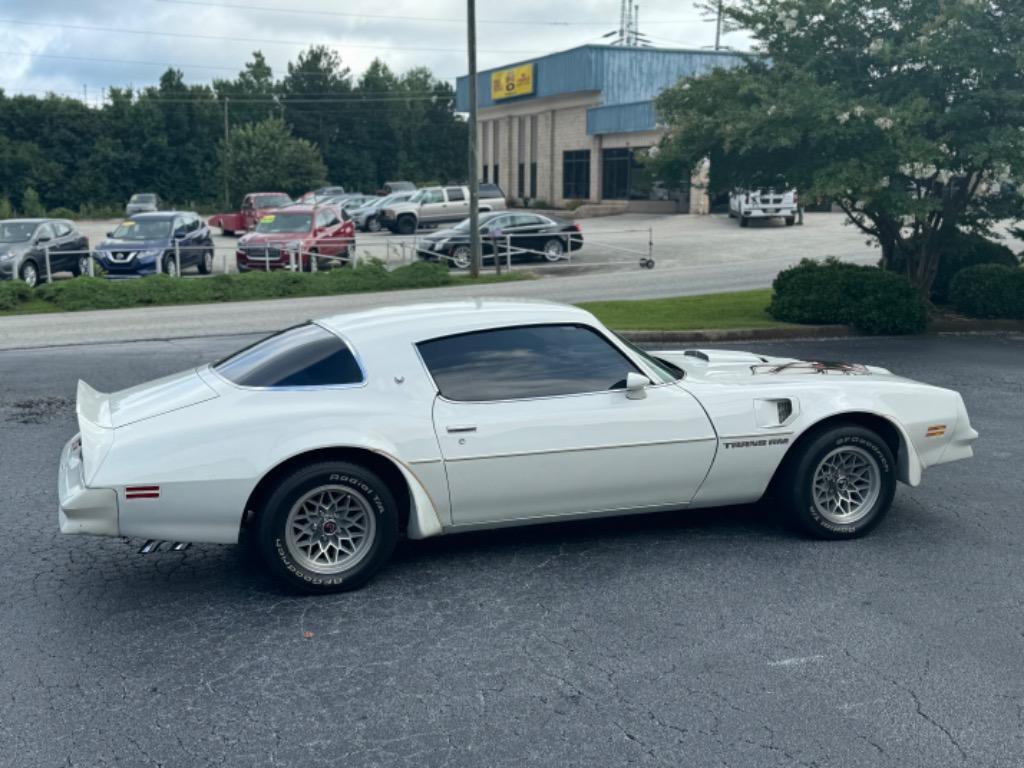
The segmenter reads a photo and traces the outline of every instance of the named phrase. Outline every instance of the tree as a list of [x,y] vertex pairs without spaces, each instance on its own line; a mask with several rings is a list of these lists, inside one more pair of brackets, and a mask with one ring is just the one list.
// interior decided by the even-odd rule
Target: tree
[[656,101],[660,118],[669,128],[657,161],[665,173],[688,173],[702,158],[712,158],[714,191],[762,186],[784,180],[806,196],[831,198],[882,248],[882,266],[900,263],[919,290],[928,294],[940,264],[940,242],[959,229],[990,235],[995,220],[1024,217],[1024,200],[1008,180],[1024,178],[1024,18],[1017,0],[739,0],[725,9],[732,21],[752,34],[757,46],[741,67],[718,70],[667,89]]
[[228,145],[222,140],[218,150],[221,181],[227,175],[236,197],[232,204],[238,204],[243,194],[255,191],[282,191],[296,195],[323,184],[327,172],[319,150],[312,143],[294,137],[282,120],[271,118],[258,123],[240,126],[230,131]]

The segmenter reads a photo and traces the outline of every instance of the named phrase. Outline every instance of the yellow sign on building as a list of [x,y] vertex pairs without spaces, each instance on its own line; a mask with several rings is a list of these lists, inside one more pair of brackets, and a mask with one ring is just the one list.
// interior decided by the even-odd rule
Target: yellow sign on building
[[509,98],[527,95],[534,93],[534,63],[529,63],[506,69],[493,72],[491,78],[491,98],[496,101]]

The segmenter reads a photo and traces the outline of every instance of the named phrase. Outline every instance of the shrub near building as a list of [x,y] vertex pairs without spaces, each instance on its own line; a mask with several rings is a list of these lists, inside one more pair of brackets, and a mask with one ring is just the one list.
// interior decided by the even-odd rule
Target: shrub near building
[[1024,319],[1024,270],[1000,264],[980,264],[959,271],[953,278],[949,292],[951,302],[957,310],[973,317],[984,318]]
[[798,265],[779,273],[773,284],[773,297],[768,311],[776,320],[806,324],[847,324],[866,334],[875,335],[920,333],[925,330],[928,315],[926,303],[905,277],[873,267],[848,264],[831,258],[822,263],[805,259]]

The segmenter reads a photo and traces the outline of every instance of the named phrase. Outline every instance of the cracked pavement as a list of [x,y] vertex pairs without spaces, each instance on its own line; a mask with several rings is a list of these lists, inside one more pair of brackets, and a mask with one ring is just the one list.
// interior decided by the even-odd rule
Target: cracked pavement
[[1024,339],[1017,336],[757,342],[749,347],[768,353],[872,363],[962,392],[980,435],[975,460],[929,470],[920,489],[900,488],[891,516],[868,539],[843,543],[805,541],[778,524],[767,505],[580,522],[456,536],[403,544],[382,576],[357,593],[317,598],[283,594],[238,547],[195,545],[183,553],[135,554],[140,543],[57,534],[55,476],[59,448],[74,431],[73,396],[77,377],[108,391],[214,359],[248,341],[237,337],[0,352],[0,766],[470,766],[959,766],[1020,766],[1024,749],[1024,526],[1020,436],[1024,428]]

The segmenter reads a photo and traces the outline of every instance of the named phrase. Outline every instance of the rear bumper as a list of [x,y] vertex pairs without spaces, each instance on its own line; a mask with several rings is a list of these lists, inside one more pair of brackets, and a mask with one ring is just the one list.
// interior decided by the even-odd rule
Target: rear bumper
[[119,536],[117,493],[113,489],[99,488],[90,488],[85,485],[81,449],[81,438],[77,434],[65,446],[61,453],[58,477],[58,496],[59,500],[58,519],[60,532],[64,534],[88,534],[110,536]]

